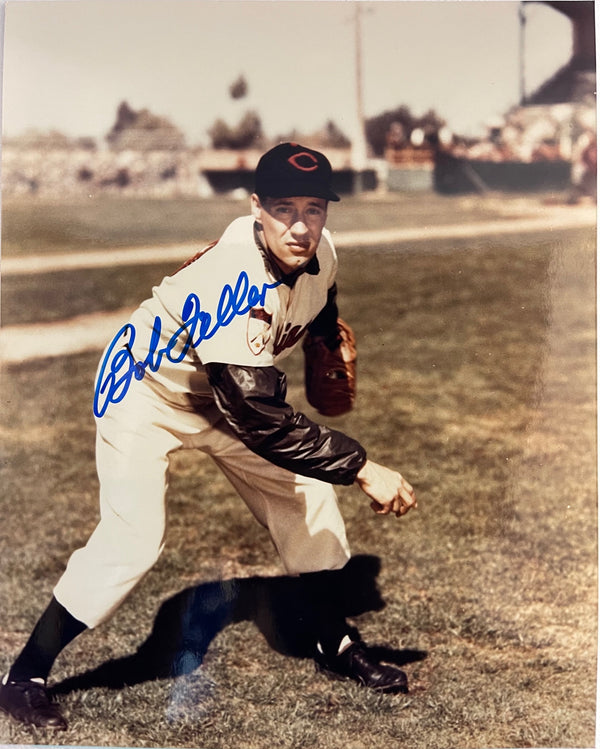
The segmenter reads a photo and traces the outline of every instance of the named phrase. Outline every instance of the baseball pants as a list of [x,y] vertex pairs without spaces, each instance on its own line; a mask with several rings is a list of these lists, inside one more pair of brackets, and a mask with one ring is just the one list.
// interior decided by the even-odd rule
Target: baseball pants
[[100,489],[100,521],[85,546],[73,553],[54,591],[55,597],[75,618],[92,628],[108,619],[157,560],[163,548],[166,525],[166,496],[169,472],[169,453],[182,448],[196,449],[209,454],[247,505],[260,524],[267,528],[288,575],[342,568],[351,556],[334,488],[326,483],[289,472],[272,464],[249,450],[231,431],[215,405],[211,404],[199,411],[184,410],[163,399],[143,381],[136,381],[121,402],[112,404],[97,422],[96,458]]

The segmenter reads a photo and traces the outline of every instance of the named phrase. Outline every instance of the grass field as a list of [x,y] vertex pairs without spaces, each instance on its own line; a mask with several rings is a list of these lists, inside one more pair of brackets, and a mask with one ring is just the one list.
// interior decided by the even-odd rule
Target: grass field
[[[2,225],[3,252],[8,256],[41,252],[83,251],[93,249],[212,240],[218,237],[226,224],[248,208],[248,201],[230,200],[221,198],[205,199],[128,199],[125,207],[115,198],[100,197],[92,201],[79,201],[71,203],[13,199],[5,202]],[[333,231],[343,231],[359,227],[363,229],[442,223],[455,220],[458,214],[468,211],[471,220],[483,220],[498,217],[498,201],[474,200],[470,197],[452,200],[432,193],[424,201],[419,194],[405,194],[400,211],[396,198],[375,200],[376,211],[371,210],[374,202],[350,197],[344,198],[343,207],[332,206],[328,227]]]
[[[595,231],[566,231],[422,244],[416,252],[402,245],[340,251],[340,309],[356,330],[359,347],[359,400],[353,413],[330,422],[361,440],[375,460],[398,467],[417,488],[420,509],[399,520],[374,516],[357,488],[341,488],[339,496],[354,554],[380,558],[379,587],[386,606],[355,617],[366,640],[406,665],[411,694],[385,698],[316,674],[311,660],[281,653],[272,639],[281,615],[272,598],[281,572],[267,536],[244,511],[221,475],[204,457],[182,452],[173,457],[169,494],[170,524],[164,556],[110,623],[81,637],[60,656],[52,678],[71,724],[68,734],[57,735],[20,727],[0,716],[0,743],[178,747],[210,749],[390,749],[469,749],[508,747],[592,747],[595,741],[597,606]],[[0,608],[0,670],[7,667],[43,608],[71,550],[85,541],[97,518],[91,397],[98,354],[88,354],[4,366],[1,381],[2,414]],[[39,310],[56,306],[63,316],[113,298],[115,307],[142,299],[164,270],[154,265],[150,281],[147,269],[119,269],[118,274],[63,274],[52,305],[55,278],[24,282],[9,304],[16,315],[20,300]],[[226,607],[232,589],[255,597],[262,605],[207,635],[202,665],[174,679],[163,664],[177,630],[182,601],[191,596]],[[411,221],[461,222],[493,215],[487,203],[433,197],[428,214],[422,198],[399,196],[398,201],[366,202],[339,213],[340,229]],[[76,208],[38,210],[35,231],[28,234],[25,207],[6,207],[4,226],[11,253],[38,250],[69,234]],[[103,205],[96,216],[88,205],[82,219],[100,245],[152,243],[140,218],[129,233],[123,207]],[[155,208],[149,224],[169,226],[161,241],[181,241],[204,235],[201,215],[178,237],[172,222],[190,206]],[[314,417],[302,394],[301,357],[295,353],[287,367],[291,402]],[[74,240],[53,250],[92,246],[79,229]]]

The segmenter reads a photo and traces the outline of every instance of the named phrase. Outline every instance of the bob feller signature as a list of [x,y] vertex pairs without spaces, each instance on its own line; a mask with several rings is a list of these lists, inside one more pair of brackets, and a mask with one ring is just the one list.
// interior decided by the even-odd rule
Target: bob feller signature
[[96,417],[103,417],[110,403],[118,403],[125,397],[133,379],[142,380],[148,369],[152,372],[158,371],[164,358],[173,363],[182,362],[190,348],[195,348],[204,340],[210,339],[222,328],[228,325],[238,316],[246,315],[252,308],[264,306],[267,292],[279,286],[281,281],[270,284],[266,283],[259,287],[250,283],[247,272],[241,271],[234,285],[224,284],[214,314],[202,309],[200,300],[194,292],[188,295],[182,307],[182,325],[175,331],[166,344],[159,348],[162,326],[160,317],[155,317],[147,355],[143,361],[136,360],[131,351],[136,338],[136,329],[130,322],[121,327],[109,344],[101,364],[96,382],[93,409]]

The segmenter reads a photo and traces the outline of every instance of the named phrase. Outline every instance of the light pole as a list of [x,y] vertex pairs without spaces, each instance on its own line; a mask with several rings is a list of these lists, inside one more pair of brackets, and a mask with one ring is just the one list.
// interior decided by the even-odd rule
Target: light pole
[[355,5],[354,23],[355,41],[355,80],[356,130],[352,145],[352,164],[354,172],[354,193],[362,191],[362,173],[366,166],[367,156],[364,109],[363,88],[362,30],[361,17],[363,10],[362,3],[356,0]]
[[519,4],[518,14],[520,27],[519,34],[519,97],[520,105],[523,106],[526,100],[525,77],[525,32],[527,19],[525,12],[525,4],[524,0],[521,0]]

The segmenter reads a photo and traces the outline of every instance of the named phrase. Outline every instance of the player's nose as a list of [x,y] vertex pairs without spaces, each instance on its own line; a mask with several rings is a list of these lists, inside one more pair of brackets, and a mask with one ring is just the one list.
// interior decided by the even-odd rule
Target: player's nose
[[297,236],[302,236],[307,234],[309,230],[307,225],[305,221],[301,218],[297,217],[293,222],[290,228],[291,233]]

